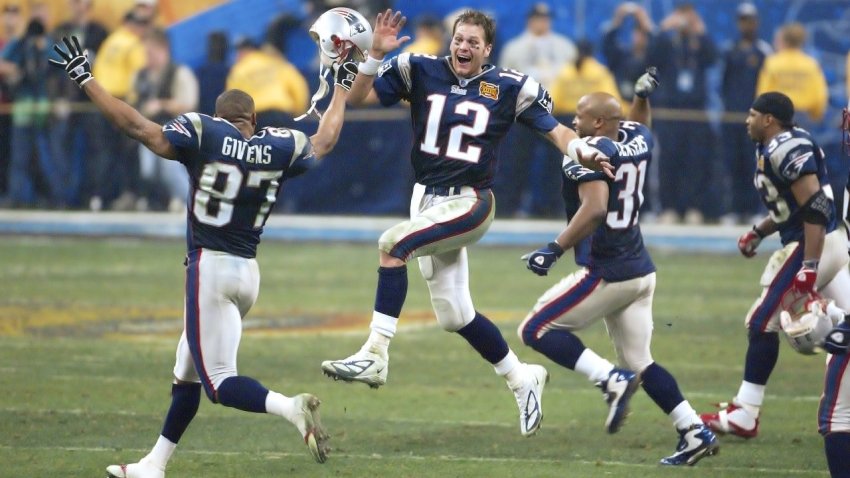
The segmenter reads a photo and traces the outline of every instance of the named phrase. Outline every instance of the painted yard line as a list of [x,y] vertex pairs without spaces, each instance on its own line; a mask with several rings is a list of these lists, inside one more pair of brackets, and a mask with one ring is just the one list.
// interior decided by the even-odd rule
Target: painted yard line
[[[656,464],[596,460],[531,458],[441,455],[428,456],[408,454],[404,455],[360,454],[331,454],[332,459],[346,459],[386,461],[399,460],[427,461],[498,463],[516,463],[534,465],[542,462],[552,464],[575,463],[597,467],[610,466],[616,467],[646,469],[662,469]],[[90,447],[36,446],[16,446],[0,445],[0,450],[58,451],[75,452],[110,453],[120,452],[147,453],[147,449]],[[180,454],[188,455],[215,456],[236,456],[261,457],[266,459],[297,458],[304,458],[306,454],[281,452],[253,452],[181,449]],[[802,475],[825,476],[825,472],[817,470],[789,469],[710,466],[710,470],[729,472],[766,474],[770,476],[789,475]]]

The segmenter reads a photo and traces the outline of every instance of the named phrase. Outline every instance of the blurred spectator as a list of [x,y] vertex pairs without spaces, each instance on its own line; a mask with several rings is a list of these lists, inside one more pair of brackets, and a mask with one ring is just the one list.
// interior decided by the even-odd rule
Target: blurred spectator
[[791,23],[783,26],[777,31],[774,41],[777,52],[767,57],[758,79],[756,95],[771,91],[778,91],[784,93],[792,100],[796,112],[808,114],[809,119],[819,123],[822,119],[828,102],[828,91],[825,76],[818,62],[802,50],[806,40],[806,31],[804,26],[798,23]]
[[445,44],[443,25],[440,19],[430,14],[423,14],[418,17],[415,23],[415,28],[412,42],[405,47],[403,51],[418,54],[423,54],[437,56],[443,52],[443,48]]
[[[100,120],[101,139],[97,142],[105,149],[105,154],[90,159],[87,169],[87,178],[92,184],[85,189],[91,193],[90,206],[91,210],[100,210],[105,203],[115,198],[112,208],[124,210],[133,209],[135,201],[136,164],[136,145],[117,130],[100,115],[96,115]],[[125,16],[121,26],[108,36],[97,53],[96,60],[93,64],[93,73],[105,90],[113,96],[126,100],[131,90],[133,76],[146,64],[146,54],[142,39],[150,28],[153,19],[150,15],[148,6],[143,5],[132,8]],[[97,159],[106,159],[106,164],[98,164]]]
[[[751,3],[747,2],[737,6],[737,25],[739,37],[724,48],[721,78],[721,94],[726,112],[746,115],[755,98],[756,84],[759,72],[767,55],[773,53],[770,45],[765,41],[758,38],[759,21],[757,8]],[[732,224],[740,222],[752,222],[751,218],[761,212],[762,208],[757,192],[752,183],[756,165],[752,153],[752,143],[743,120],[737,117],[726,117],[722,126],[722,145],[724,152],[723,156],[726,163],[729,183],[728,193],[723,196],[729,199],[728,213],[721,218],[721,223]]]
[[259,49],[250,39],[243,38],[237,41],[237,58],[227,78],[226,89],[240,89],[254,98],[257,115],[258,129],[266,126],[289,127],[294,124],[293,117],[306,111],[309,91],[306,80],[296,67],[287,61],[280,51],[268,44]]
[[[80,202],[80,191],[85,173],[86,158],[107,154],[102,142],[103,136],[100,130],[102,122],[91,109],[90,100],[76,84],[57,76],[50,86],[50,93],[53,100],[54,121],[51,128],[51,150],[57,162],[63,164],[62,170],[65,174],[65,201],[72,206],[78,206]],[[95,61],[95,56],[108,34],[104,26],[90,18],[93,0],[68,0],[70,19],[57,27],[51,35],[54,43],[60,42],[63,37],[77,36],[82,46],[88,51],[90,61]],[[92,160],[98,164],[106,164],[107,158],[102,157]]]
[[552,111],[556,114],[565,114],[574,115],[576,106],[581,97],[592,92],[602,92],[609,93],[622,103],[614,77],[607,67],[596,60],[593,55],[593,44],[588,40],[581,40],[578,44],[578,57],[575,63],[569,63],[564,66],[551,87],[551,94],[554,107]]
[[706,33],[705,25],[692,4],[681,4],[661,22],[661,33],[653,44],[650,55],[650,63],[658,67],[661,86],[656,93],[654,105],[672,110],[665,120],[659,114],[654,121],[660,148],[658,165],[662,214],[658,219],[663,223],[677,222],[682,214],[687,224],[701,224],[706,216],[718,217],[721,213],[718,198],[722,192],[713,190],[709,187],[693,188],[693,179],[700,178],[700,183],[720,188],[713,168],[717,167],[713,150],[714,144],[713,135],[705,112],[708,98],[706,70],[715,62],[717,56],[715,44]]
[[[199,91],[198,82],[193,73],[187,66],[172,62],[169,38],[163,30],[153,29],[146,35],[144,42],[147,58],[146,66],[136,73],[133,83],[132,102],[141,113],[153,121],[163,125],[180,114],[196,110],[198,103]],[[137,210],[158,209],[166,209],[175,212],[185,209],[189,182],[185,168],[178,162],[166,160],[157,156],[144,146],[139,145],[139,165],[140,179],[139,198],[136,204]]]
[[[496,195],[499,199],[497,210],[499,215],[516,216],[555,216],[561,212],[559,162],[557,153],[550,146],[539,141],[539,137],[531,130],[523,127],[513,130],[508,139],[514,147],[503,150],[499,173],[496,178]],[[563,66],[577,60],[576,46],[568,38],[552,31],[552,21],[550,7],[544,3],[535,3],[527,14],[526,29],[522,34],[506,43],[498,63],[500,67],[518,70],[539,82],[548,89]]]
[[50,150],[48,127],[50,107],[47,88],[48,76],[52,74],[47,60],[49,43],[44,24],[38,19],[33,19],[28,23],[24,36],[12,42],[4,51],[4,60],[15,65],[17,77],[12,90],[13,104],[11,138],[11,155],[8,176],[8,204],[13,207],[28,207],[35,206],[38,198],[36,187],[36,177],[33,173],[32,160],[37,159],[38,168],[49,189],[49,196],[54,206],[64,206],[62,194],[65,181],[62,172],[54,162]]
[[199,83],[200,98],[199,107],[200,112],[212,116],[215,111],[215,100],[225,90],[227,77],[230,67],[227,61],[228,47],[229,49],[227,34],[221,31],[210,32],[207,41],[207,55],[206,62],[199,67],[196,72]]
[[311,15],[317,17],[329,9],[339,7],[346,7],[351,8],[359,12],[373,24],[377,14],[393,7],[394,2],[391,0],[313,0],[306,3]]
[[8,4],[3,7],[0,29],[0,34],[0,198],[6,193],[7,176],[10,159],[11,114],[11,84],[17,70],[13,63],[3,61],[5,48],[18,37],[22,24],[22,18],[19,5]]
[[530,76],[546,87],[549,88],[560,70],[565,64],[576,60],[578,53],[574,44],[566,37],[552,31],[551,11],[548,5],[544,3],[536,3],[527,14],[526,30],[519,36],[507,42],[500,57],[498,65],[504,68],[515,69]]
[[[616,79],[620,94],[627,100],[631,101],[633,94],[634,83],[645,71],[649,65],[648,58],[650,47],[655,37],[654,26],[645,9],[633,2],[625,2],[616,8],[614,15],[605,32],[603,39],[603,54],[610,69]],[[627,27],[628,18],[632,19],[631,29],[628,33],[630,41],[624,44],[621,40]]]

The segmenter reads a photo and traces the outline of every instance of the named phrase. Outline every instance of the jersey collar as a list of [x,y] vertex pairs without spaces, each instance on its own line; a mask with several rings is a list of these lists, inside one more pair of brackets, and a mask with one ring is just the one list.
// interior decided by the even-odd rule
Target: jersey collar
[[470,78],[464,78],[457,75],[453,68],[451,64],[451,56],[445,56],[444,59],[449,70],[455,77],[460,87],[466,87],[468,84],[481,77],[495,68],[495,66],[491,64],[484,64],[481,72],[478,74]]

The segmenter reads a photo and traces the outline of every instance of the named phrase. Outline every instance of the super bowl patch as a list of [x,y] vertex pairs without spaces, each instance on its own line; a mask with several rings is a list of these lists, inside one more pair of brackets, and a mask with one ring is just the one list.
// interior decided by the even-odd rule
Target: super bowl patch
[[494,100],[498,100],[499,90],[499,86],[495,84],[485,82],[481,81],[479,88],[479,92],[480,96]]

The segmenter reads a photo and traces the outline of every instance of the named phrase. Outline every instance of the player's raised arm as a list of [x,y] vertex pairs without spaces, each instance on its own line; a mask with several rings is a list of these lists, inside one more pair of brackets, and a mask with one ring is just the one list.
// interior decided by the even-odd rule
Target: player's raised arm
[[650,66],[643,75],[639,77],[635,84],[634,91],[634,95],[628,117],[628,120],[638,122],[647,126],[651,126],[651,113],[649,97],[659,85],[659,81],[657,77],[657,70],[655,66]]
[[582,139],[578,135],[574,130],[559,123],[558,125],[546,134],[546,138],[558,148],[566,158],[575,161],[584,167],[596,171],[603,171],[608,177],[613,178],[613,167],[608,160],[609,158],[596,149],[590,146]]
[[373,102],[377,99],[372,87],[379,68],[386,54],[396,49],[406,42],[410,40],[410,36],[397,37],[406,22],[406,17],[402,16],[400,11],[393,12],[390,8],[382,13],[378,13],[374,29],[372,45],[365,61],[360,63],[356,77],[348,97],[349,104],[358,105]]
[[50,63],[64,69],[71,80],[76,82],[108,120],[130,137],[140,142],[157,155],[164,158],[173,160],[177,158],[177,152],[162,132],[161,126],[154,122],[149,120],[131,106],[109,94],[93,77],[91,73],[91,66],[86,53],[81,47],[76,36],[62,38],[67,51],[63,50],[60,45],[55,44],[54,49],[62,61],[49,59]]
[[350,79],[343,68],[344,64],[339,67],[335,73],[335,81],[334,92],[327,109],[320,119],[318,128],[315,134],[310,137],[314,153],[317,158],[321,158],[328,154],[335,146],[338,140],[344,120],[345,107],[347,92],[351,85]]

